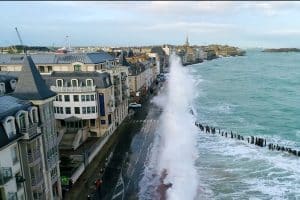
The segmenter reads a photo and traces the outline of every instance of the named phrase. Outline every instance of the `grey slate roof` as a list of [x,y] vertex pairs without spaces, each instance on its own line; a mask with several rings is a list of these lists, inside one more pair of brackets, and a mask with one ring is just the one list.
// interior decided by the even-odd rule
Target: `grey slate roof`
[[10,81],[12,80],[16,80],[17,82],[18,78],[16,76],[12,76],[7,73],[0,73],[0,82],[3,82],[5,85],[5,93],[10,93],[14,91],[14,90],[11,86]]
[[[106,61],[114,61],[115,59],[113,56],[103,51],[99,51],[101,52],[87,53],[68,53],[64,54],[44,53],[32,54],[31,56],[35,64],[68,64],[76,62],[81,62],[85,64],[95,64],[102,63]],[[0,65],[3,64],[21,64],[25,56],[26,55],[20,54],[0,54]]]
[[52,97],[56,95],[57,94],[52,91],[51,91],[42,78],[33,61],[31,57],[29,56],[25,56],[23,62],[22,69],[19,75],[19,78],[18,83],[14,92],[13,95],[14,96],[21,99],[26,100],[44,100],[48,98]]
[[130,63],[130,65],[128,69],[129,75],[135,76],[145,71],[146,69],[145,64],[141,62],[136,62],[138,63]]
[[110,74],[106,72],[102,73],[96,72],[52,72],[52,74],[50,75],[44,75],[42,76],[48,86],[48,87],[57,85],[56,84],[56,79],[63,79],[65,83],[66,82],[71,82],[71,79],[77,79],[79,85],[84,84],[81,86],[84,86],[86,81],[86,79],[92,79],[96,88],[106,88],[111,86],[112,84]]
[[8,137],[3,126],[3,120],[8,116],[13,116],[20,110],[26,110],[33,104],[28,101],[23,101],[14,97],[5,95],[6,96],[0,96],[0,148],[10,143],[19,137],[23,135],[19,134],[18,134],[13,138],[8,138]]

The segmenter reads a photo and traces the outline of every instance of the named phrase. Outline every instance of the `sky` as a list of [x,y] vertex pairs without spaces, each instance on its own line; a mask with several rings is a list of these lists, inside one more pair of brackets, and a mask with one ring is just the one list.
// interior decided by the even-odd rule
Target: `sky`
[[66,46],[66,36],[69,36],[70,46],[133,46],[167,44],[184,44],[187,34],[191,45],[226,44],[243,48],[258,47],[272,48],[287,47],[300,47],[300,2],[268,1],[251,2],[221,1],[211,2],[202,1],[176,2],[160,1],[98,2],[62,1],[42,2],[6,2],[0,1],[0,17],[0,46],[19,44],[15,29],[17,26],[25,45],[53,46]]

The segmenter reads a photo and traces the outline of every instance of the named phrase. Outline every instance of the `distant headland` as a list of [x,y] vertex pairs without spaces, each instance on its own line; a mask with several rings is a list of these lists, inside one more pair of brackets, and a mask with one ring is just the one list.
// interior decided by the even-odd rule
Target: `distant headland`
[[300,49],[298,48],[272,48],[268,49],[264,49],[262,52],[300,52]]

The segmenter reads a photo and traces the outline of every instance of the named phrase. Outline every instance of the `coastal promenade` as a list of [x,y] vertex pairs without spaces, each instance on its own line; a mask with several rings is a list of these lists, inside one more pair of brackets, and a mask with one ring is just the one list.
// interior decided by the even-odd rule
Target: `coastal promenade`
[[[153,94],[148,94],[144,99],[142,108],[136,109],[128,116],[111,136],[107,142],[102,148],[100,152],[89,165],[88,165],[83,173],[69,191],[65,195],[64,199],[70,200],[75,199],[88,199],[88,194],[91,199],[112,199],[115,187],[117,184],[123,165],[127,158],[132,159],[137,158],[135,150],[139,150],[138,136],[150,130],[152,131],[156,127],[155,120],[150,120],[149,115],[153,116],[157,115],[150,111],[152,106],[150,101],[157,91],[157,87]],[[132,180],[133,180],[132,184],[127,177],[126,182],[127,188],[130,188],[138,183],[133,177]],[[98,179],[102,179],[103,182],[100,188],[96,189],[95,182]],[[132,168],[125,171],[127,172],[136,175],[136,171],[132,172]],[[141,160],[134,165],[139,167],[142,160]],[[147,128],[145,128],[145,124],[148,124]],[[143,147],[147,147],[145,143]],[[141,155],[140,151],[139,157]]]

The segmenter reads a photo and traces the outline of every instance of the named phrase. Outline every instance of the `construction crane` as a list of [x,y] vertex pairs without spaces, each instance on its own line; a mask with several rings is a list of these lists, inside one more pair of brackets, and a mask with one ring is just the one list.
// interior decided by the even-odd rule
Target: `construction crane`
[[15,28],[16,32],[21,45],[23,48],[25,54],[27,55],[26,48],[23,44],[23,42],[18,30],[16,26]]

